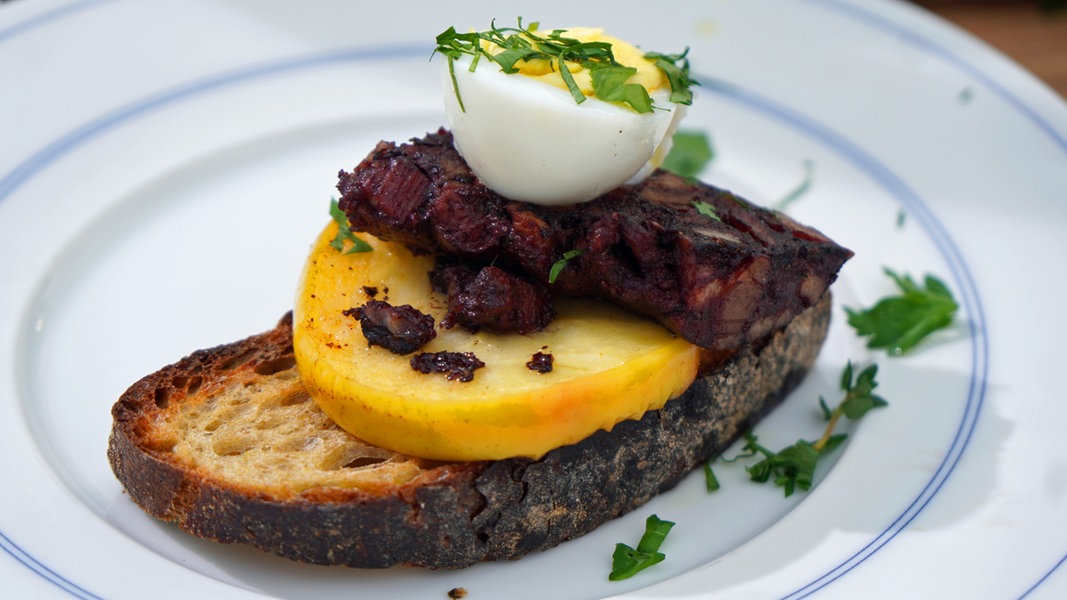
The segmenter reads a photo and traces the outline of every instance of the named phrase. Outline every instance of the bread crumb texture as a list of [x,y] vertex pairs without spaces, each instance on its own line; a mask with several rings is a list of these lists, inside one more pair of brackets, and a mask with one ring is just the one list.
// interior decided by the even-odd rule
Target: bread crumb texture
[[424,471],[422,461],[368,444],[352,436],[337,426],[318,408],[305,391],[295,368],[289,368],[267,377],[233,377],[207,395],[201,388],[181,402],[169,402],[156,414],[152,426],[153,448],[171,453],[173,460],[239,487],[253,487],[281,498],[291,497],[310,489],[331,488],[356,489],[376,493],[408,483]]

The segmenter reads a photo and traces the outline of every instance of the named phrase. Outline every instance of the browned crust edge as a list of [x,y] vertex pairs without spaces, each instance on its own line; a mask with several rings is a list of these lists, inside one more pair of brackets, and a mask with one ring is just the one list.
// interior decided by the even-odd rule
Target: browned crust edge
[[292,368],[291,319],[288,314],[275,329],[243,340],[195,353],[136,382],[115,404],[107,458],[132,500],[150,514],[196,536],[225,543],[244,543],[300,562],[378,568],[399,564],[456,569],[481,561],[518,558],[588,533],[603,523],[635,509],[676,484],[694,468],[722,450],[775,406],[806,376],[822,346],[830,320],[830,294],[756,351],[744,351],[714,373],[699,378],[684,394],[638,420],[622,422],[611,431],[601,431],[576,444],[554,450],[539,460],[519,459],[442,465],[426,471],[419,479],[388,494],[376,495],[356,490],[314,490],[289,499],[236,486],[181,463],[165,448],[151,448],[144,443],[153,412],[161,405],[205,393],[229,378],[254,379]]

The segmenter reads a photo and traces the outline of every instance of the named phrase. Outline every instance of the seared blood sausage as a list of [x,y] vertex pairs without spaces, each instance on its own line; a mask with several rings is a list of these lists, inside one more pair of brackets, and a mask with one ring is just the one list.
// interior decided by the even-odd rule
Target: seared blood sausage
[[[452,145],[452,135],[444,129],[402,145],[382,141],[352,172],[339,172],[340,206],[348,216],[353,230],[367,232],[384,239],[405,243],[417,251],[448,255],[478,264],[490,264],[524,274],[559,294],[601,297],[656,320],[689,341],[712,350],[733,350],[762,340],[819,300],[853,253],[817,231],[782,214],[755,205],[725,190],[659,170],[637,185],[622,186],[588,203],[563,207],[549,207],[508,200],[482,184]],[[566,254],[571,257],[551,284],[550,271]]]

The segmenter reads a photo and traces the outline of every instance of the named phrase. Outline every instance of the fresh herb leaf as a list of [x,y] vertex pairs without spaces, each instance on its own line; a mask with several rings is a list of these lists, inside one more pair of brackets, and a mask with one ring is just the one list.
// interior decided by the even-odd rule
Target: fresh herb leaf
[[783,212],[794,202],[808,192],[813,182],[814,163],[810,159],[804,161],[804,176],[801,182],[784,196],[775,206],[776,210]]
[[564,253],[562,258],[556,261],[551,267],[549,272],[548,281],[549,284],[553,284],[556,280],[562,271],[570,261],[583,253],[579,250],[571,250]]
[[891,355],[902,355],[913,348],[926,337],[936,331],[948,327],[953,321],[959,306],[942,280],[927,274],[922,287],[908,275],[901,276],[889,269],[885,269],[885,273],[892,278],[900,290],[900,295],[885,297],[869,309],[857,310],[846,308],[849,323],[860,336],[870,336],[867,344],[869,348],[885,349]]
[[704,467],[704,471],[707,491],[712,492],[717,491],[721,486],[713,470],[712,465],[714,458],[713,458],[705,462]]
[[750,432],[745,434],[747,448],[765,456],[762,460],[745,468],[753,482],[763,483],[773,479],[775,484],[783,487],[786,496],[792,495],[797,487],[807,491],[811,486],[818,457],[818,452],[810,442],[799,440],[794,444],[779,451],[774,452],[759,444],[757,436]]
[[845,396],[838,408],[847,418],[855,420],[860,418],[873,408],[885,406],[888,402],[872,392],[878,385],[875,379],[878,368],[876,364],[871,364],[857,374],[854,380],[852,380],[852,365],[850,361],[841,382],[841,389],[845,392]]
[[665,553],[641,553],[627,545],[622,543],[617,543],[612,556],[612,570],[609,576],[609,580],[616,581],[631,577],[640,571],[665,560]]
[[[824,399],[820,396],[819,405],[827,424],[821,437],[815,442],[800,440],[776,452],[759,443],[758,437],[750,431],[742,435],[745,443],[740,454],[732,459],[721,459],[726,463],[759,456],[763,457],[757,462],[744,468],[752,481],[760,483],[771,481],[783,488],[785,496],[790,496],[798,489],[808,491],[813,483],[818,459],[832,451],[844,442],[848,435],[841,433],[833,433],[842,415],[851,420],[859,419],[873,408],[887,406],[887,401],[872,392],[876,386],[877,365],[873,364],[856,374],[850,361],[842,372],[840,383],[844,396],[837,406],[831,410]],[[705,474],[707,478],[710,468],[710,460],[705,466]],[[709,479],[708,490],[714,491]]]
[[820,395],[819,402],[819,406],[825,421],[829,421],[832,416],[832,411],[826,403],[825,399]]
[[726,192],[726,196],[738,207],[751,212],[757,212],[761,209],[746,200],[729,192]]
[[694,201],[690,204],[702,215],[717,221],[721,222],[721,218],[717,214],[714,206],[708,203],[700,201]]
[[[330,243],[331,247],[336,250],[348,254],[366,252],[374,250],[367,242],[354,235],[350,228],[347,215],[339,208],[339,203],[335,198],[331,198],[331,202],[329,211],[332,218],[336,223],[338,227],[338,231],[334,238]],[[344,249],[346,242],[352,243],[352,247],[346,251]]]
[[616,581],[631,577],[640,571],[664,560],[666,555],[658,551],[675,522],[659,519],[657,515],[650,515],[646,521],[646,527],[641,539],[636,548],[620,543],[616,544],[612,559],[612,570],[609,576],[609,580]]
[[694,179],[714,160],[714,151],[708,134],[703,131],[678,131],[673,136],[671,149],[659,168],[670,171],[688,179]]
[[668,79],[672,90],[670,100],[678,104],[691,105],[693,97],[692,87],[700,84],[689,76],[690,67],[687,55],[689,50],[687,47],[681,54],[666,54],[651,52],[645,54],[645,58],[654,61],[656,65]]
[[570,94],[577,104],[583,103],[586,99],[585,95],[575,81],[569,66],[566,63],[566,53],[561,50],[558,60],[558,70],[562,79],[567,87]]
[[[655,110],[647,91],[642,85],[624,83],[637,70],[617,63],[609,42],[585,42],[565,36],[566,30],[556,29],[542,35],[537,21],[524,28],[521,16],[516,27],[497,27],[493,21],[488,31],[461,33],[450,27],[436,36],[435,54],[442,54],[449,62],[449,70],[454,92],[462,110],[465,110],[455,76],[454,61],[464,56],[473,56],[470,70],[474,70],[481,58],[496,62],[503,72],[511,74],[518,72],[519,61],[545,60],[559,73],[576,103],[584,102],[585,96],[573,79],[570,65],[590,71],[594,96],[605,101],[623,104],[640,113],[647,113]],[[644,55],[663,72],[671,86],[671,102],[689,105],[692,101],[691,87],[700,84],[689,77],[689,64],[687,50],[679,54],[651,53]],[[482,43],[498,47],[500,51],[490,52]]]
[[653,111],[651,100],[645,88],[641,84],[626,83],[626,80],[637,72],[637,68],[621,66],[608,66],[591,71],[593,89],[597,90],[597,97],[604,101],[617,102],[628,104],[640,113],[649,113]]
[[[862,417],[873,408],[883,407],[888,404],[885,399],[873,393],[877,385],[876,379],[878,368],[877,364],[871,364],[854,377],[854,369],[850,360],[841,375],[840,389],[845,392],[844,396],[837,406],[827,416],[827,425],[822,436],[813,446],[817,451],[823,452],[831,450],[844,440],[842,433],[838,440],[833,432],[840,417],[844,416],[851,420],[856,420]],[[825,415],[826,408],[825,401],[819,399]]]
[[466,111],[464,103],[460,94],[459,93],[458,82],[455,73],[455,65],[454,60],[450,59],[448,61],[448,69],[450,78],[460,110],[465,113]]
[[676,523],[660,519],[657,515],[653,514],[646,521],[646,529],[636,549],[640,552],[657,552],[665,540],[666,537]]
[[843,433],[833,434],[828,437],[821,448],[819,448],[820,455],[827,454],[831,452],[843,443],[847,438],[847,434]]
[[740,453],[733,457],[727,457],[720,455],[716,459],[724,463],[734,463],[751,458],[757,455],[759,453],[746,444],[742,449]]

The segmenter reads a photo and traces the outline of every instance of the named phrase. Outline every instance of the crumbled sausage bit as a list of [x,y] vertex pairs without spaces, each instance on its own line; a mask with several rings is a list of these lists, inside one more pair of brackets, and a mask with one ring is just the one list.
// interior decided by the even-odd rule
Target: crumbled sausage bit
[[435,290],[447,296],[447,313],[441,324],[444,329],[459,325],[472,332],[484,329],[498,333],[530,333],[541,330],[551,322],[555,315],[552,297],[547,288],[539,283],[495,266],[479,267],[463,263],[438,260],[430,274],[430,282]]
[[376,297],[379,292],[378,288],[375,286],[363,286],[362,291],[370,298]]
[[453,600],[457,600],[465,598],[467,595],[467,590],[462,587],[457,587],[452,589],[448,593],[448,597]]
[[361,307],[352,308],[342,311],[344,315],[354,317],[360,321],[362,332],[370,344],[380,346],[394,353],[403,355],[416,351],[436,336],[433,318],[408,305],[393,306],[383,301],[371,300]]
[[447,379],[451,381],[470,382],[474,377],[474,370],[485,366],[484,362],[480,361],[472,352],[454,352],[443,351],[432,353],[419,353],[409,361],[412,368],[424,374],[437,373],[446,374]]
[[531,360],[526,363],[527,368],[535,372],[543,374],[551,372],[553,368],[553,363],[554,359],[552,354],[538,351],[537,353],[533,354]]

